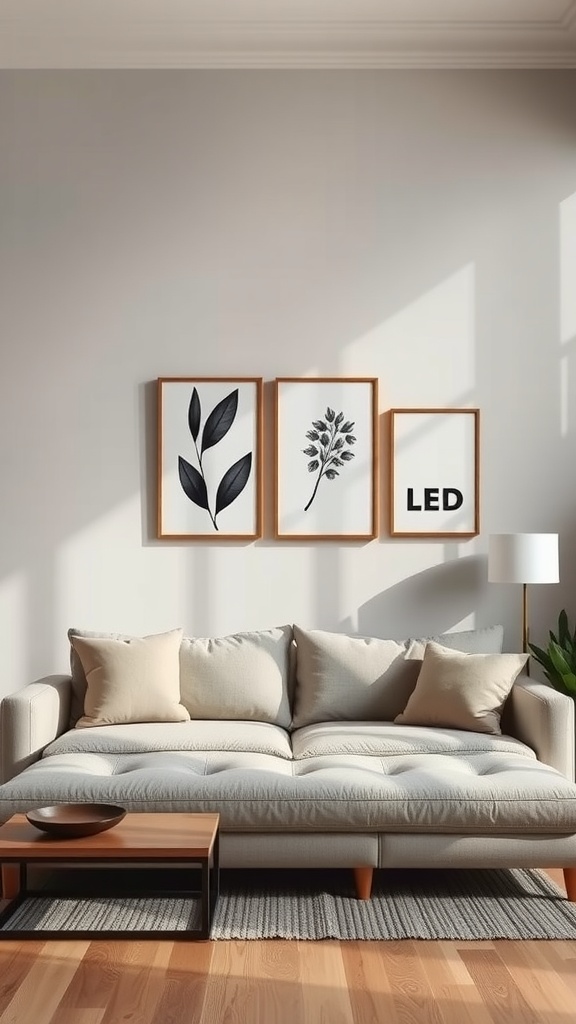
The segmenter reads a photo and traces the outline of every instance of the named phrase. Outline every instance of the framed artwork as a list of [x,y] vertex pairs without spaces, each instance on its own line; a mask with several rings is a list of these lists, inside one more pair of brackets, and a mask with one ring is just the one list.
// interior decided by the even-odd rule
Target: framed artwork
[[277,378],[275,384],[276,427],[275,448],[275,536],[279,539],[310,540],[371,540],[377,533],[378,382],[376,378]]
[[262,521],[261,445],[262,429],[262,378],[237,378],[158,378],[158,538],[189,540],[249,540],[261,537]]
[[391,535],[401,537],[471,538],[479,533],[479,409],[426,409],[391,409],[390,442],[390,513]]

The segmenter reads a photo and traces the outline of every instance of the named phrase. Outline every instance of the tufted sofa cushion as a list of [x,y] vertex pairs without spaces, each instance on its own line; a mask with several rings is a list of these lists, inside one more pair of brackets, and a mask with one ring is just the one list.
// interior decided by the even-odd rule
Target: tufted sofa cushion
[[[414,730],[412,742],[407,728],[389,747],[390,730],[399,731],[397,726],[369,727],[372,737],[368,744],[360,722],[343,730],[339,723],[310,728],[294,735],[296,759],[288,757],[289,736],[273,725],[254,730],[255,723],[196,723],[167,726],[115,726],[65,735],[50,745],[42,759],[1,787],[0,816],[49,802],[102,802],[118,804],[134,810],[220,811],[222,831],[362,832],[366,831],[488,835],[556,835],[576,832],[576,785],[536,759],[533,751],[509,737],[476,735],[450,730]],[[218,749],[199,749],[203,738],[218,745]],[[85,745],[75,747],[80,735]]]

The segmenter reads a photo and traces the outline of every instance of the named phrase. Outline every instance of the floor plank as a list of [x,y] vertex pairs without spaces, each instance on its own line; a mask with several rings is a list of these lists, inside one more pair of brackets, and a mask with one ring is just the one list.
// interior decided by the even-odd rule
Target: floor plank
[[23,1024],[24,1020],[38,1024],[50,1024],[51,1019],[90,944],[86,941],[52,940],[45,943],[35,958],[30,961],[30,952],[26,950],[20,954],[28,961],[29,967],[21,983],[0,1016],[0,1024]]

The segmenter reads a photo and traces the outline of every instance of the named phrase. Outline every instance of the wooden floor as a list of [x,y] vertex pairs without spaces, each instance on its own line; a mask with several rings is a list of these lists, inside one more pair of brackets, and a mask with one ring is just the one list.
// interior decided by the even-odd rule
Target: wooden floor
[[[0,1024],[201,1024],[469,1024],[573,1024],[576,1020],[576,941],[433,942],[429,941],[366,942],[308,942],[262,941],[236,942],[78,941],[0,941]],[[562,875],[550,872],[560,884]]]

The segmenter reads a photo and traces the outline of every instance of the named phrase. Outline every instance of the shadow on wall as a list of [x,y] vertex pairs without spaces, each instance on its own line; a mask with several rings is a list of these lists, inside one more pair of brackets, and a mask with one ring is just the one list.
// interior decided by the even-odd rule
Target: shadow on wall
[[406,638],[406,622],[410,624],[410,635],[414,637],[432,635],[453,630],[468,615],[475,613],[475,626],[492,625],[492,618],[484,620],[482,609],[482,593],[486,585],[486,556],[478,555],[460,558],[429,568],[406,579],[371,599],[361,606],[358,613],[358,633],[362,635]]

